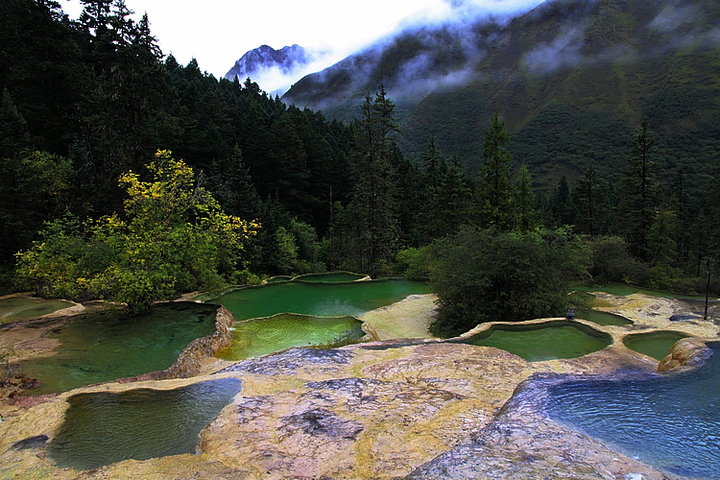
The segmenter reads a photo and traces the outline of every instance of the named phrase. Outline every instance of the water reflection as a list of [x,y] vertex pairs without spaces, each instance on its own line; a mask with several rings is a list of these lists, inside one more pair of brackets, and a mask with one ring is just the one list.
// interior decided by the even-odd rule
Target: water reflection
[[65,420],[58,433],[47,446],[48,455],[60,468],[91,469],[128,459],[143,460],[157,457],[187,453],[194,453],[199,442],[199,434],[219,413],[241,389],[241,381],[235,377],[216,380],[207,381],[172,390],[135,389],[119,393],[100,392],[73,395],[68,400],[70,407],[65,416]]

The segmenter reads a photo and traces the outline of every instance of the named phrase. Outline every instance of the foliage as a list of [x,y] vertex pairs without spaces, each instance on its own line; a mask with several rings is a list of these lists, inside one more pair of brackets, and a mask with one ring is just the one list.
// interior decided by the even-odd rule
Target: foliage
[[631,255],[626,242],[623,238],[616,236],[603,236],[587,240],[591,253],[591,263],[589,272],[595,284],[604,284],[616,282],[623,282],[635,284],[642,284],[646,277],[647,266]]
[[386,95],[384,89],[381,85],[374,97],[367,95],[361,109],[361,118],[355,125],[355,147],[352,157],[352,170],[356,178],[356,183],[347,212],[351,216],[346,219],[353,233],[354,261],[358,267],[357,271],[367,272],[374,277],[387,273],[389,265],[393,258],[396,247],[397,230],[396,209],[393,195],[395,187],[393,180],[394,176],[391,158],[394,148],[393,136],[397,131],[397,125],[393,117],[394,105]]
[[633,140],[631,154],[628,159],[628,166],[623,172],[623,185],[624,189],[623,202],[623,209],[626,213],[625,232],[631,251],[642,259],[649,259],[648,244],[648,235],[657,203],[656,165],[654,158],[657,153],[656,139],[649,129],[647,118],[644,118]]
[[[264,275],[321,271],[328,267],[379,274],[406,272],[416,277],[430,276],[436,239],[453,238],[469,224],[525,233],[569,224],[592,251],[593,281],[625,281],[698,291],[706,289],[706,261],[718,259],[720,194],[717,165],[720,148],[720,57],[712,46],[649,56],[642,62],[596,63],[536,75],[524,64],[527,42],[560,30],[564,16],[545,13],[503,26],[495,23],[474,26],[472,32],[485,55],[478,67],[520,73],[476,77],[467,86],[438,89],[414,107],[399,94],[397,108],[383,89],[367,98],[360,112],[351,101],[341,107],[346,115],[360,114],[352,126],[329,120],[322,113],[290,105],[263,92],[256,83],[222,80],[202,71],[196,59],[181,66],[172,55],[164,56],[150,30],[150,18],[136,20],[122,0],[87,0],[83,16],[76,22],[64,16],[58,1],[6,0],[0,3],[0,87],[0,272],[8,272],[18,251],[23,251],[16,288],[35,288],[47,295],[124,297],[145,304],[141,292],[153,292],[148,298],[226,281],[250,283]],[[408,58],[424,58],[443,76],[467,64],[466,52],[452,30],[420,30],[397,39],[380,59],[372,85],[408,77]],[[608,51],[614,41],[661,44],[658,31],[644,39],[631,38],[635,21],[651,22],[654,6],[600,2],[600,12],[587,8],[586,53]],[[243,250],[208,225],[234,218],[259,219],[264,226],[257,235],[240,234]],[[183,169],[163,159],[165,173],[142,170],[157,149],[170,149],[188,162]],[[349,72],[328,76],[327,93],[337,93],[354,83]],[[165,205],[153,198],[155,181],[163,182],[176,199]],[[716,9],[693,28],[711,28]],[[122,174],[124,190],[135,189],[135,198],[126,198],[116,182]],[[0,289],[10,291],[9,275],[0,274]],[[635,167],[644,154],[650,176]],[[495,49],[491,38],[503,38],[503,48]],[[298,82],[303,85],[324,83],[315,78]],[[643,200],[643,180],[650,189]],[[674,227],[668,212],[676,212]]]
[[405,277],[411,280],[425,281],[429,279],[433,267],[434,253],[434,249],[432,245],[428,245],[420,248],[410,248],[399,251],[396,256],[397,266],[400,273]]
[[88,220],[82,224],[72,217],[50,223],[32,249],[18,254],[18,277],[43,295],[51,297],[79,298],[90,295],[126,303],[134,310],[143,311],[155,300],[172,298],[180,293],[201,288],[216,289],[224,283],[218,272],[231,270],[238,262],[244,241],[258,229],[259,225],[224,213],[215,199],[201,187],[195,185],[193,170],[182,161],[173,159],[169,151],[158,151],[155,160],[148,165],[153,181],[141,181],[138,174],[129,172],[121,176],[119,183],[129,194],[124,203],[125,221],[118,215],[105,216],[96,221]]
[[435,242],[432,246],[434,261],[430,267],[430,277],[433,290],[438,296],[441,309],[439,317],[431,326],[431,333],[440,336],[458,335],[483,322],[494,321],[517,321],[563,314],[567,306],[568,285],[585,277],[588,258],[588,253],[579,240],[565,230],[536,230],[528,233],[512,232],[481,231],[465,228],[456,236]]
[[482,156],[483,160],[479,173],[479,204],[481,224],[486,227],[493,227],[503,231],[511,229],[513,225],[514,193],[511,165],[512,157],[507,148],[509,137],[505,127],[505,122],[501,120],[497,111],[491,117],[490,124],[484,134],[483,152]]
[[668,291],[681,276],[681,270],[676,267],[677,261],[677,245],[675,240],[678,228],[677,215],[672,211],[664,211],[656,213],[648,234],[648,247],[651,264],[650,277],[647,284],[653,288]]

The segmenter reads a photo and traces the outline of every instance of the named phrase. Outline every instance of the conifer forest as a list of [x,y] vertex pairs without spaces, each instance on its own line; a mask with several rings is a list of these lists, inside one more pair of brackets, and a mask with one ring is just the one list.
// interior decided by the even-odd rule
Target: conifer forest
[[[117,300],[143,311],[155,300],[174,298],[185,292],[256,283],[271,276],[342,270],[369,274],[373,277],[400,276],[430,281],[442,307],[434,334],[450,335],[501,315],[514,321],[564,313],[572,286],[620,282],[679,293],[720,295],[720,163],[720,128],[702,130],[702,137],[686,139],[687,152],[669,144],[665,131],[654,128],[653,109],[629,119],[621,129],[601,115],[586,118],[585,129],[617,128],[611,157],[621,163],[611,168],[597,153],[608,145],[593,145],[575,135],[576,156],[588,155],[584,171],[556,171],[552,185],[537,184],[532,158],[544,154],[532,142],[547,141],[544,155],[552,155],[559,141],[543,140],[552,111],[510,132],[499,104],[492,116],[470,119],[483,127],[484,137],[474,139],[479,165],[463,157],[463,151],[441,151],[432,132],[411,150],[397,117],[402,113],[381,83],[359,100],[353,122],[342,122],[266,94],[252,79],[231,81],[205,73],[196,59],[183,66],[161,51],[146,16],[136,22],[122,0],[84,1],[85,9],[79,20],[70,20],[53,0],[2,0],[0,42],[0,293],[31,291],[49,298]],[[703,163],[688,174],[681,160],[691,153]],[[572,146],[572,135],[557,132],[565,147]],[[562,116],[563,105],[555,105],[555,114]],[[702,156],[692,149],[701,144]]]

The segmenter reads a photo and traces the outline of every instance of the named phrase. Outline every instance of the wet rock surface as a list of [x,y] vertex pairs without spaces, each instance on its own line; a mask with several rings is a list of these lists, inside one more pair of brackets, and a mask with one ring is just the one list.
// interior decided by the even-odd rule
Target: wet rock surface
[[[547,388],[568,379],[654,375],[659,362],[626,349],[618,339],[609,347],[581,358],[531,363],[507,352],[489,347],[416,339],[355,345],[331,350],[300,348],[235,363],[217,362],[212,371],[190,379],[157,380],[126,384],[114,383],[79,389],[35,406],[0,423],[0,477],[8,477],[72,479],[138,478],[309,479],[455,478],[500,479],[674,479],[683,477],[658,471],[551,420],[543,411]],[[198,454],[170,456],[143,461],[128,460],[87,472],[55,468],[40,446],[19,450],[12,445],[43,435],[51,440],[62,422],[69,394],[93,391],[122,391],[134,388],[172,388],[223,376],[242,379],[242,391],[202,433]],[[674,309],[665,300],[636,298],[618,300],[630,309],[615,309],[637,323],[630,326],[604,328],[616,338],[642,329],[665,328]],[[710,323],[673,322],[686,325],[689,333],[714,338],[718,328]]]
[[704,339],[692,338],[687,338],[679,341],[674,345],[667,356],[660,361],[657,370],[660,372],[666,372],[683,368],[693,368],[703,363],[712,353],[710,349],[705,345]]
[[490,424],[475,435],[471,442],[461,445],[437,457],[411,472],[405,479],[435,479],[439,478],[468,479],[631,479],[659,480],[675,478],[611,449],[604,444],[566,428],[550,420],[543,412],[548,387],[569,380],[568,375],[546,374],[536,374],[519,386],[512,398]]

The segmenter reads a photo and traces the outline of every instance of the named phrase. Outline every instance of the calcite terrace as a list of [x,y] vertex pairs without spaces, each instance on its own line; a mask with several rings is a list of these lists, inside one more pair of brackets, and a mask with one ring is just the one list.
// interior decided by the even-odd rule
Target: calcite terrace
[[[414,338],[374,342],[327,350],[299,348],[235,363],[217,361],[206,366],[206,372],[194,378],[120,384],[114,383],[80,389],[58,396],[0,424],[0,472],[4,478],[197,478],[264,479],[497,478],[508,479],[557,478],[590,479],[659,479],[676,478],[613,450],[601,443],[555,423],[541,411],[545,386],[570,378],[656,371],[659,362],[626,349],[620,341],[600,351],[580,358],[531,363],[500,349]],[[128,460],[87,472],[55,468],[44,452],[41,441],[26,448],[12,448],[18,442],[43,435],[51,439],[62,419],[68,396],[81,391],[117,391],[143,387],[168,389],[207,379],[230,376],[242,379],[242,391],[202,433],[198,453],[140,461]],[[631,304],[632,312],[617,310],[636,321],[636,325],[611,328],[614,337],[636,330],[639,323],[649,328],[665,328],[667,315],[673,312],[672,300],[639,297],[622,301]],[[681,330],[685,324],[692,334],[715,338],[717,328],[712,322],[681,322],[673,326]],[[432,298],[416,297],[412,302],[424,302],[432,309]]]

